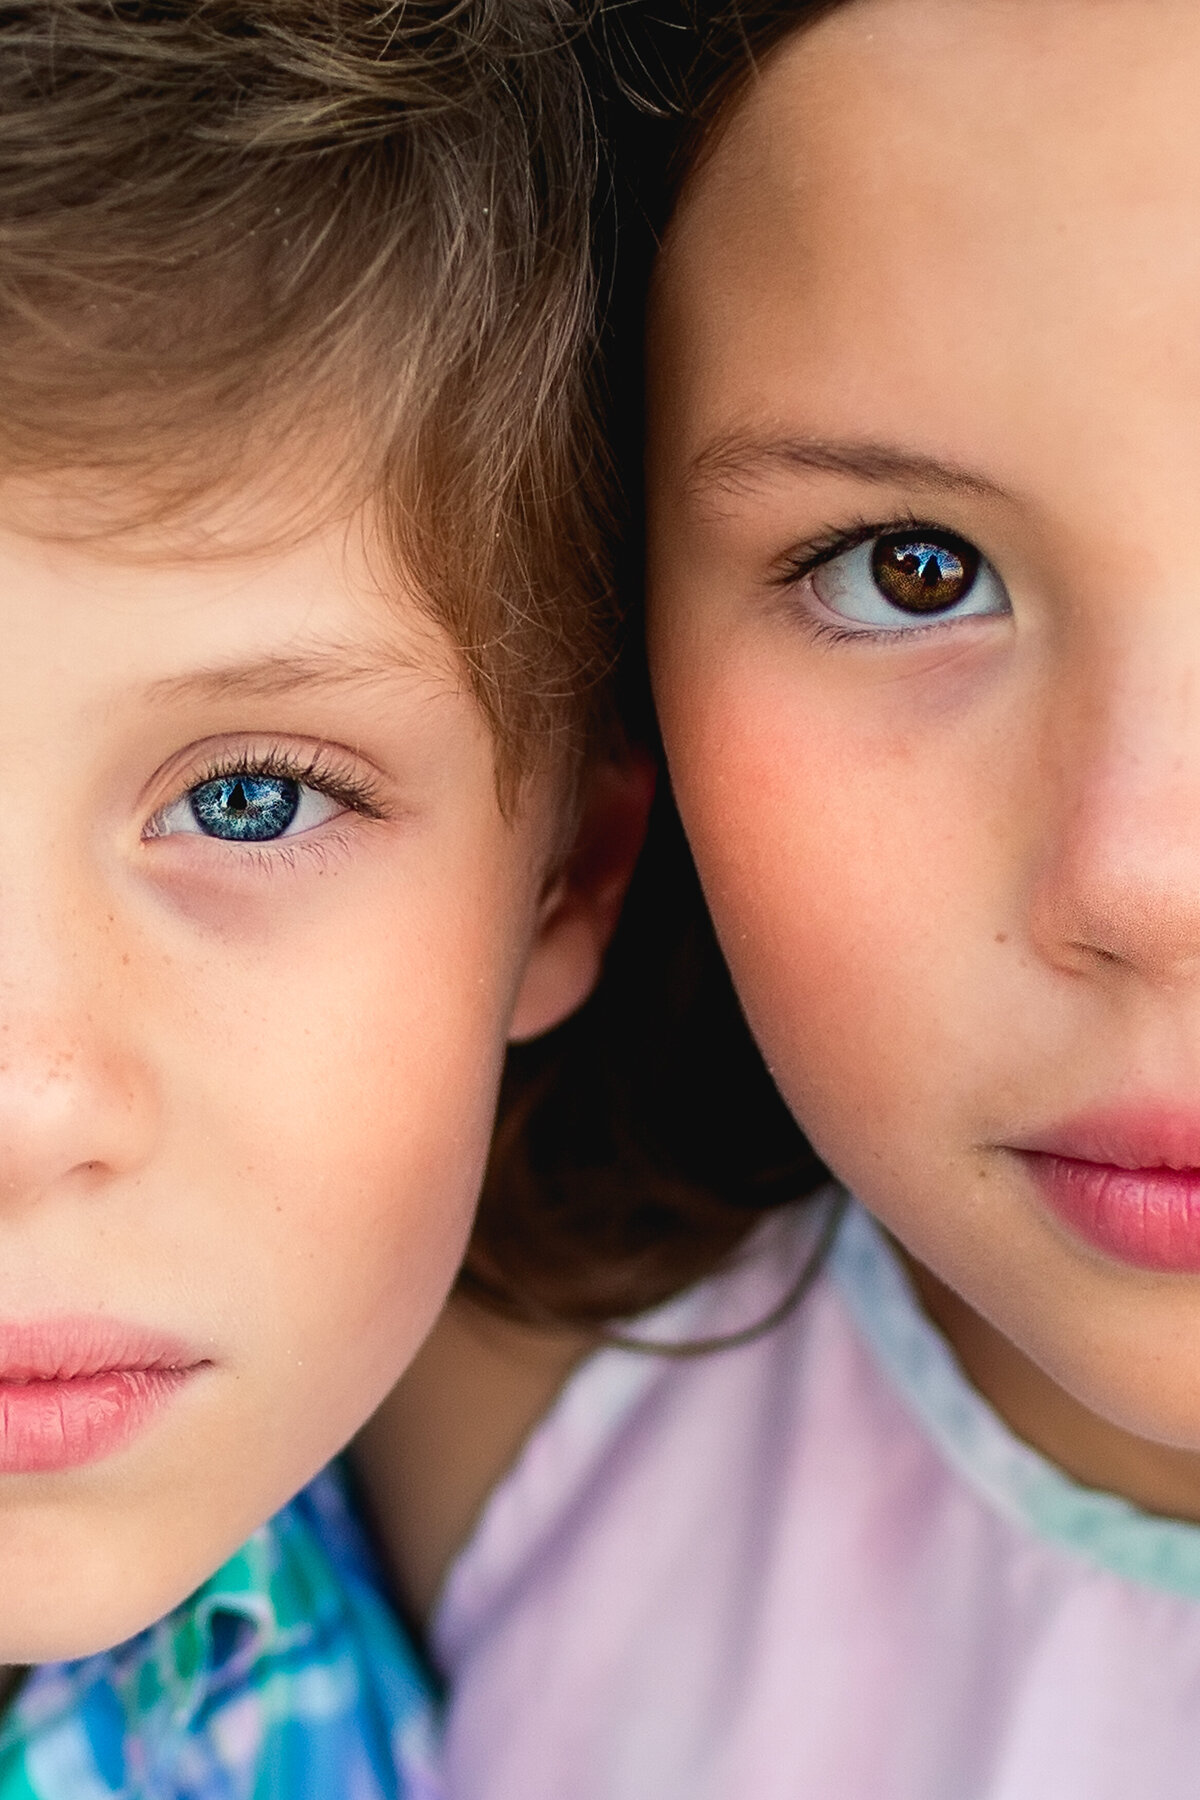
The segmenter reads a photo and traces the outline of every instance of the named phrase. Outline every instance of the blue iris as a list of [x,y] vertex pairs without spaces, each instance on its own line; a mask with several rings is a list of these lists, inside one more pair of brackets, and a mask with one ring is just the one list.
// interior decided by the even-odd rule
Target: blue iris
[[192,789],[188,797],[193,815],[201,831],[210,836],[240,842],[262,842],[282,836],[295,817],[300,803],[300,785],[287,777],[236,772],[206,782]]

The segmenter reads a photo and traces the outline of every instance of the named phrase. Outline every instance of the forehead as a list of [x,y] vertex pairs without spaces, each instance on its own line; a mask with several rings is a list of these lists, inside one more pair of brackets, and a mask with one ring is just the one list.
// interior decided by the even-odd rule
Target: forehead
[[209,519],[187,528],[98,537],[18,528],[22,518],[68,525],[78,513],[60,493],[0,492],[0,605],[10,670],[17,669],[24,689],[41,684],[64,708],[136,693],[162,704],[267,701],[319,693],[363,693],[369,685],[416,681],[455,692],[463,685],[454,647],[401,580],[389,573],[366,517],[336,518],[297,535],[291,519],[254,516],[224,525]]
[[651,369],[660,409],[669,394],[673,435],[694,448],[715,432],[768,421],[799,405],[819,430],[827,412],[845,429],[910,435],[915,410],[936,440],[944,411],[960,431],[965,401],[1001,421],[1054,397],[1065,416],[1084,404],[1087,377],[1114,365],[1126,375],[1123,411],[1200,385],[1200,7],[1174,0],[857,0],[781,46],[735,109],[716,147],[686,187],[660,263],[652,314]]

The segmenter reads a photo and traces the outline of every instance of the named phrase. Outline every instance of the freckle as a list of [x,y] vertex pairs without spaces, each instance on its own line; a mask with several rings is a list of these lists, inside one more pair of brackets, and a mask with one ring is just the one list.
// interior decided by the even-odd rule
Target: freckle
[[1008,934],[1004,932],[998,932],[995,937],[995,942],[998,944],[1005,944],[1008,940]]
[[130,957],[128,953],[124,953],[121,958],[123,966],[128,966],[130,961]]

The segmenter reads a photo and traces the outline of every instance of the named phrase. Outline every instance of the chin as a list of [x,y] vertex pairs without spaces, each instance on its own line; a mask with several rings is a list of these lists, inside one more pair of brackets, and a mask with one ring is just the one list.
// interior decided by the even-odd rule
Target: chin
[[64,1554],[43,1536],[43,1547],[38,1555],[0,1556],[0,1665],[24,1665],[75,1660],[107,1650],[137,1635],[175,1608],[196,1583],[179,1590],[153,1580],[145,1566],[131,1567],[126,1559],[118,1565],[101,1551],[94,1556]]
[[1200,1453],[1200,1385],[1179,1379],[1163,1382],[1163,1363],[1133,1365],[1127,1361],[1118,1369],[1107,1363],[1099,1368],[1069,1369],[1058,1378],[1062,1386],[1100,1419],[1153,1445],[1193,1454]]

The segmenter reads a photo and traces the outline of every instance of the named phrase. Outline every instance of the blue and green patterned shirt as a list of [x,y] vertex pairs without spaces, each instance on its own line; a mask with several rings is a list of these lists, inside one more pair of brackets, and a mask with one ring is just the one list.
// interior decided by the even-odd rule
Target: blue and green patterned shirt
[[31,1672],[0,1721],[0,1800],[438,1800],[433,1773],[433,1699],[420,1662],[387,1604],[338,1476],[328,1469],[258,1532],[178,1610],[118,1648],[74,1662],[40,1666]]

